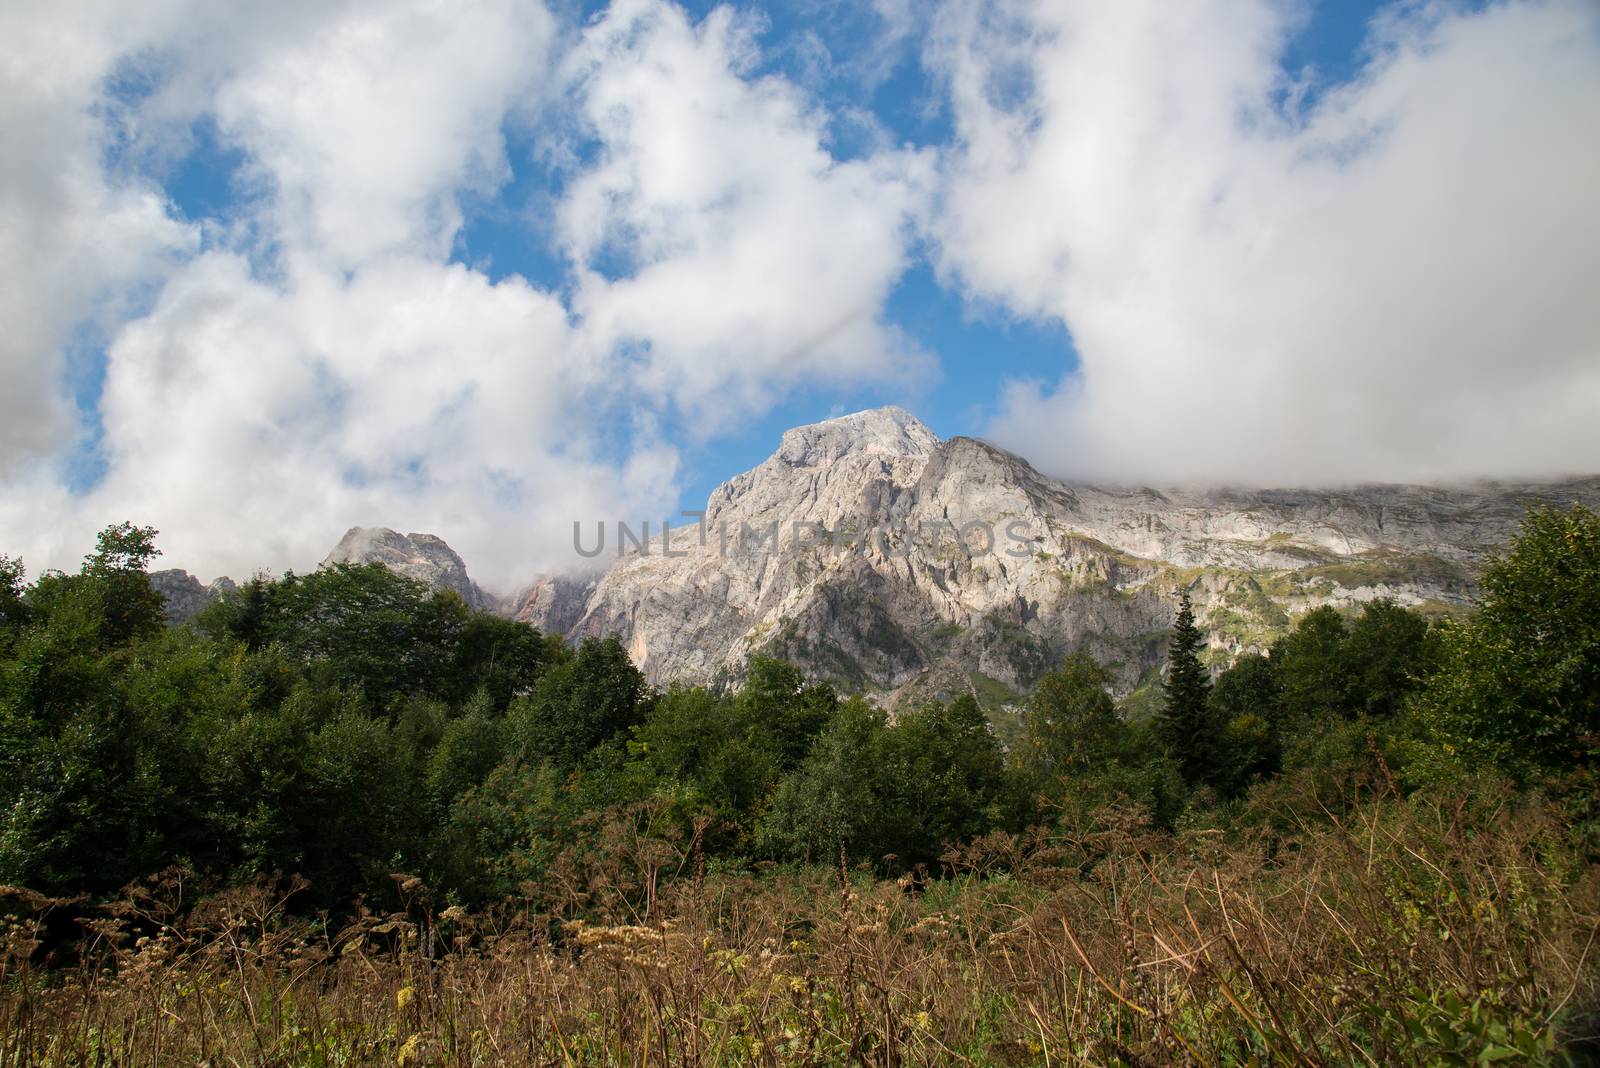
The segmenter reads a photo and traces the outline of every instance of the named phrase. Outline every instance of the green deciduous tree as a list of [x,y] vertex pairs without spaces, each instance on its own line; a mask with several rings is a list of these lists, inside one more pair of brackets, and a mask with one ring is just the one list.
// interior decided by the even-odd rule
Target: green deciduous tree
[[1236,795],[1254,779],[1277,772],[1280,759],[1279,727],[1281,694],[1273,661],[1258,654],[1244,654],[1214,681],[1209,699],[1211,720],[1218,734],[1217,788],[1226,796]]
[[1388,599],[1379,599],[1368,604],[1350,625],[1344,651],[1349,664],[1351,690],[1348,701],[1355,712],[1379,718],[1391,718],[1402,710],[1408,696],[1420,687],[1422,679],[1434,670],[1438,656],[1437,636],[1423,616]]
[[1346,650],[1348,632],[1344,620],[1334,608],[1321,605],[1300,617],[1292,631],[1273,645],[1271,655],[1280,691],[1283,716],[1290,730],[1314,732],[1354,713],[1354,672]]
[[1126,755],[1130,741],[1127,728],[1117,713],[1110,691],[1111,679],[1107,672],[1087,654],[1075,653],[1042,677],[1026,704],[1022,732],[1012,756],[1019,770],[1035,790],[1047,790],[1060,779],[1092,772]]
[[495,714],[492,699],[485,693],[473,698],[458,716],[445,724],[438,742],[429,755],[426,772],[427,788],[435,804],[444,810],[469,789],[482,783],[502,757],[504,745],[504,720]]
[[148,581],[148,564],[161,553],[154,545],[157,530],[124,522],[107,528],[98,535],[96,551],[85,558],[81,574],[99,593],[105,618],[105,638],[110,645],[123,644],[135,637],[151,635],[159,631],[164,620],[164,602]]
[[679,788],[689,791],[679,799],[708,808],[718,816],[748,831],[748,818],[779,780],[782,756],[776,744],[779,737],[762,718],[771,705],[717,694],[700,687],[674,686],[656,702],[645,722],[635,729],[630,751],[647,788]]
[[1416,701],[1418,717],[1433,736],[1428,751],[1435,769],[1489,764],[1520,779],[1594,762],[1600,751],[1600,515],[1577,504],[1570,510],[1541,509],[1530,512],[1509,551],[1485,571],[1478,614],[1467,622],[1448,624],[1442,629],[1440,666]]
[[403,695],[427,695],[457,706],[484,690],[496,711],[503,710],[514,698],[531,693],[544,668],[565,653],[529,625],[471,610],[454,591],[441,591],[373,564],[337,564],[303,576],[291,573],[276,582],[258,577],[218,599],[200,614],[196,627],[205,634],[255,650],[275,643],[326,686],[359,686],[379,711]]
[[[26,622],[28,617],[28,607],[24,598],[25,586],[25,570],[22,560],[0,554],[0,643],[6,642],[11,634]],[[4,644],[0,644],[0,653],[4,652]]]
[[932,701],[902,714],[885,734],[878,770],[879,785],[880,841],[873,848],[881,854],[894,853],[902,863],[933,863],[950,843],[962,841],[1003,823],[1004,761],[998,744],[976,698],[966,693],[948,704]]
[[531,695],[516,702],[508,714],[508,741],[517,757],[530,763],[545,759],[567,766],[576,765],[594,748],[619,737],[644,720],[653,695],[620,642],[615,637],[603,639],[585,638],[573,656],[545,671]]
[[837,694],[825,683],[808,685],[799,669],[785,661],[763,656],[752,656],[748,664],[747,679],[736,700],[746,722],[756,731],[766,735],[760,747],[772,750],[781,771],[796,767],[808,750],[812,740],[830,719],[838,705]]
[[875,836],[874,822],[883,818],[878,806],[877,780],[884,733],[888,730],[885,714],[856,697],[842,703],[800,766],[780,784],[761,826],[759,838],[762,850],[784,858],[831,863],[842,848],[856,856],[871,855],[881,840]]
[[936,700],[901,712],[894,723],[856,697],[841,704],[801,765],[780,784],[760,829],[759,843],[767,851],[789,859],[831,861],[842,847],[852,858],[876,861],[892,853],[901,865],[934,862],[947,844],[967,838],[1004,822],[1007,783],[1001,750],[977,701],[968,694],[947,705]]

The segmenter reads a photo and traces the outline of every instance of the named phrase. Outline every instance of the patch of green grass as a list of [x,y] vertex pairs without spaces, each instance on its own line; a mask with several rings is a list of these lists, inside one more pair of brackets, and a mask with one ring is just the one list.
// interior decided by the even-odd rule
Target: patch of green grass
[[969,677],[975,693],[981,706],[986,709],[997,708],[1016,701],[1019,696],[1008,686],[999,680],[978,671],[972,671]]
[[1140,685],[1119,701],[1117,706],[1120,715],[1128,722],[1137,724],[1151,722],[1160,712],[1164,701],[1158,673],[1153,672]]
[[1466,592],[1470,587],[1470,575],[1466,568],[1458,563],[1431,556],[1383,552],[1304,569],[1299,574],[1306,580],[1325,579],[1347,589],[1377,586],[1396,586],[1410,584],[1437,586],[1447,590]]
[[[1278,532],[1265,539],[1264,544],[1277,553],[1298,558],[1309,563],[1328,562],[1335,560],[1337,555],[1328,550],[1293,540],[1293,536],[1284,532]],[[1256,545],[1264,543],[1247,543],[1247,545]]]
[[1075,543],[1086,547],[1101,555],[1111,558],[1120,564],[1131,566],[1150,566],[1157,562],[1125,552],[1097,539],[1078,533],[1065,533],[1062,538],[1069,543]]

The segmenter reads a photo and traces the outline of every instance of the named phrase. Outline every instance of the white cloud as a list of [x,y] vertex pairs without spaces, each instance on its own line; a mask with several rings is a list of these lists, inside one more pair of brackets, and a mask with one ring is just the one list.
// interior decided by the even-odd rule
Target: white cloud
[[1276,102],[1295,93],[1279,62],[1298,9],[1266,0],[1190,4],[1009,3],[980,15],[952,5],[931,57],[948,79],[960,136],[932,222],[943,268],[974,296],[1029,316],[1061,318],[1073,333],[1082,368],[1052,388],[1015,384],[992,434],[1057,472],[1117,478],[1291,482],[1540,474],[1600,470],[1600,312],[1593,296],[1600,261],[1600,10],[1579,0],[1496,4],[1477,14],[1443,3],[1394,8],[1372,31],[1372,60],[1353,83],[1323,96],[1301,114]]
[[[7,353],[8,380],[32,383],[17,412],[58,408],[54,436],[8,420],[0,455],[44,455],[70,429],[59,374],[64,332],[107,307],[106,285],[144,286],[147,306],[107,317],[107,370],[100,408],[107,473],[89,493],[69,494],[41,462],[14,469],[0,498],[0,546],[38,566],[72,566],[102,525],[126,518],[160,527],[167,562],[203,575],[313,565],[351,523],[434,531],[460,550],[479,581],[503,590],[570,556],[571,521],[662,516],[674,499],[677,457],[657,423],[684,412],[730,421],[760,410],[793,381],[895,378],[922,361],[881,318],[881,303],[904,265],[910,217],[930,162],[889,148],[867,159],[839,164],[824,145],[825,118],[789,83],[748,77],[753,46],[724,11],[695,27],[673,6],[627,2],[581,33],[566,67],[549,66],[556,23],[535,0],[489,0],[457,5],[296,2],[230,11],[178,2],[135,30],[110,35],[111,12],[72,9],[26,43],[27,64],[7,73],[19,99],[52,122],[71,118],[74,141],[29,172],[8,158],[0,182],[38,181],[68,160],[89,190],[47,216],[5,269],[28,286],[21,302],[58,301],[54,334],[22,337]],[[578,168],[562,213],[564,241],[581,270],[568,300],[514,277],[497,281],[448,259],[461,226],[461,197],[494,192],[508,176],[503,129],[530,116],[557,91],[570,92],[601,152],[592,168]],[[186,152],[195,120],[207,119],[245,161],[236,219],[206,221],[206,249],[159,195],[153,177]],[[59,60],[74,62],[70,102],[52,99],[43,73]],[[612,281],[588,272],[605,245],[620,250],[629,268]],[[61,281],[100,254],[112,267],[72,288]],[[106,79],[117,70],[138,74],[139,94],[110,94]],[[49,259],[50,247],[82,232],[72,255]],[[115,138],[125,165],[106,168],[103,147]],[[565,103],[544,135],[573,126]]]
[[74,435],[74,412],[63,387],[65,351],[78,327],[113,327],[118,309],[166,269],[170,257],[193,246],[194,233],[168,217],[160,192],[149,182],[120,181],[105,172],[103,160],[113,143],[112,133],[93,114],[101,80],[122,48],[142,42],[162,18],[156,9],[113,19],[109,8],[69,7],[48,13],[8,4],[0,12],[0,141],[6,146],[0,176],[0,318],[5,325],[0,344],[0,476],[19,476],[21,469],[67,444]]
[[[583,124],[602,143],[597,161],[574,178],[558,214],[564,245],[582,273],[575,304],[600,345],[635,349],[633,377],[642,390],[669,398],[706,434],[768,405],[790,385],[906,379],[929,374],[930,362],[881,317],[883,302],[908,262],[908,227],[931,175],[931,157],[886,145],[864,158],[841,163],[825,144],[826,119],[791,82],[776,77],[746,78],[756,56],[748,29],[725,7],[695,26],[675,7],[652,0],[622,0],[586,32],[570,61],[581,95]],[[622,269],[601,273],[597,267],[621,262]]]
[[[459,194],[495,187],[506,174],[501,125],[543,91],[555,23],[541,5],[514,0],[448,5],[343,4],[228,13],[194,9],[111,38],[94,36],[115,22],[106,11],[58,21],[11,55],[16,95],[44,117],[11,123],[29,132],[69,118],[77,141],[29,172],[8,162],[5,179],[19,185],[67,159],[90,190],[41,215],[39,194],[16,211],[38,220],[36,246],[9,260],[19,276],[65,238],[85,237],[21,298],[58,303],[58,336],[106,304],[104,277],[133,276],[156,287],[147,314],[111,320],[101,414],[107,474],[89,494],[69,495],[38,463],[9,477],[0,519],[8,551],[22,550],[32,566],[71,566],[103,524],[127,517],[159,527],[168,559],[205,575],[314,564],[350,523],[382,524],[441,533],[468,557],[481,580],[505,588],[564,550],[573,518],[659,508],[672,495],[675,454],[646,433],[616,449],[600,423],[619,403],[603,362],[573,331],[560,300],[514,277],[498,283],[446,259],[460,224]],[[243,157],[253,186],[241,247],[196,253],[191,229],[177,224],[147,178],[105,167],[104,146],[115,138],[129,162],[155,168],[184,147],[188,124],[206,114]],[[35,372],[35,397],[18,399],[20,411],[61,395],[59,337],[23,336],[14,348],[18,373]],[[74,288],[62,280],[83,262],[179,246],[174,234],[190,240],[156,272],[105,268]],[[55,62],[80,56],[86,43],[100,46],[73,71],[66,104],[46,81]],[[135,97],[110,95],[107,77],[131,69],[147,84]],[[140,226],[167,240],[121,240]]]
[[[660,506],[673,477],[672,455],[646,442],[622,462],[594,454],[594,429],[569,401],[579,395],[601,408],[591,365],[579,358],[560,303],[515,278],[493,285],[475,271],[418,259],[389,259],[348,279],[337,273],[305,275],[287,291],[252,278],[246,262],[233,254],[200,257],[168,285],[154,313],[124,330],[112,351],[104,411],[108,441],[115,442],[111,475],[91,499],[103,515],[136,515],[162,528],[169,558],[212,572],[246,573],[264,561],[312,564],[347,525],[358,523],[439,532],[467,558],[480,580],[504,588],[527,578],[530,561],[555,559],[567,548],[571,519]],[[628,481],[629,466],[659,475],[648,485]]]
[[540,4],[506,0],[451,4],[420,0],[414,3],[357,6],[261,55],[254,55],[222,82],[213,106],[222,133],[246,149],[253,167],[273,191],[276,232],[294,249],[314,251],[321,260],[347,268],[395,250],[446,256],[462,219],[454,196],[463,189],[490,190],[507,175],[499,126],[511,105],[537,89],[555,24]]

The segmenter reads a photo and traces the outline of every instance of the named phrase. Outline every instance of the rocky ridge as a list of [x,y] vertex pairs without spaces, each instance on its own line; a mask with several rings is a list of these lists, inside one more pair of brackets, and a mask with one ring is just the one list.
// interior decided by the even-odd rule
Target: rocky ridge
[[[1483,484],[1453,487],[1378,485],[1332,490],[1163,490],[1064,483],[1043,475],[1019,457],[972,437],[943,440],[902,408],[880,408],[789,430],[768,460],[713,490],[702,517],[618,554],[615,525],[598,571],[540,577],[515,597],[500,601],[473,583],[460,556],[436,535],[359,527],[349,530],[322,564],[377,562],[435,588],[454,590],[475,608],[500,612],[570,638],[618,634],[652,683],[737,681],[751,653],[793,659],[810,674],[885,700],[971,691],[991,707],[1023,692],[1067,652],[1083,650],[1111,667],[1123,692],[1150,681],[1161,664],[1179,590],[1189,590],[1217,663],[1270,643],[1307,609],[1389,597],[1433,614],[1458,611],[1469,602],[1480,567],[1512,536],[1530,504],[1600,504],[1600,477],[1539,484]],[[184,571],[153,573],[174,624],[186,621],[233,583],[223,578],[206,587]]]
[[1465,606],[1485,558],[1509,539],[1529,504],[1600,503],[1600,478],[1531,485],[1487,484],[1453,488],[1379,485],[1329,491],[1161,490],[1068,484],[1046,477],[1017,456],[970,437],[942,441],[907,411],[885,407],[791,430],[768,460],[713,491],[701,521],[623,553],[592,579],[541,579],[514,604],[516,617],[569,636],[618,634],[653,682],[732,680],[754,651],[783,656],[848,688],[895,697],[969,690],[991,701],[1025,690],[1067,651],[1084,650],[1113,667],[1122,689],[1132,689],[1159,666],[1179,589],[1189,589],[1218,661],[1266,645],[1308,608],[1389,597],[1434,613]]
[[484,591],[470,578],[463,560],[444,540],[433,534],[421,533],[402,534],[386,528],[352,527],[321,563],[322,568],[341,563],[380,563],[397,573],[437,589],[448,589],[460,594],[469,606],[484,611],[496,611],[499,607],[498,599]]
[[153,572],[149,576],[152,588],[163,597],[166,620],[169,625],[178,625],[190,622],[208,605],[222,595],[238,588],[233,580],[225,576],[216,579],[208,584],[202,584],[198,578],[181,569],[167,569]]
[[[472,581],[461,557],[439,536],[423,533],[402,534],[386,528],[351,527],[321,563],[322,568],[341,563],[381,563],[391,570],[433,588],[456,591],[471,608],[505,614],[502,602]],[[173,626],[190,622],[211,602],[238,586],[231,578],[221,577],[206,585],[184,570],[170,569],[150,573],[151,585],[165,600],[166,621]]]

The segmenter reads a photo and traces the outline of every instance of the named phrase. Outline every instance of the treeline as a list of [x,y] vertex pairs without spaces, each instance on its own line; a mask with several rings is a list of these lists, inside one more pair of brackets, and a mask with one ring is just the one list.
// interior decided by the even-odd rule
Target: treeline
[[1138,806],[1162,826],[1236,829],[1349,808],[1364,776],[1390,791],[1487,776],[1521,785],[1558,783],[1581,800],[1600,745],[1600,517],[1581,507],[1531,513],[1519,539],[1484,575],[1481,604],[1468,620],[1436,622],[1385,600],[1351,613],[1315,608],[1264,656],[1246,655],[1213,680],[1199,661],[1204,640],[1183,597],[1159,716],[1136,722],[1119,712],[1099,664],[1074,655],[1044,676],[1021,712],[1015,743],[1003,748],[973,696],[904,709],[893,718],[778,661],[755,656],[737,692],[678,686],[653,692],[615,639],[569,645],[370,564],[253,581],[209,607],[191,627],[168,628],[147,577],[156,532],[126,524],[107,529],[77,574],[50,573],[27,585],[19,562],[0,557],[0,880],[52,894],[106,894],[147,873],[178,867],[220,884],[299,874],[311,884],[302,902],[327,909],[395,894],[394,872],[415,874],[445,900],[470,905],[538,891],[617,843],[619,822],[639,831],[628,840],[678,841],[701,871],[776,862],[867,863],[885,874],[936,867],[949,848],[996,830],[1017,831],[1109,803]]

